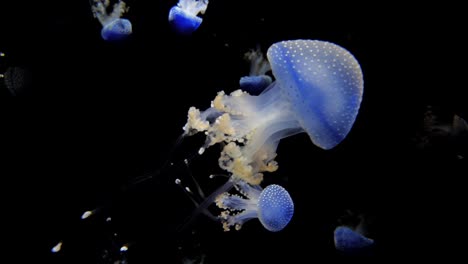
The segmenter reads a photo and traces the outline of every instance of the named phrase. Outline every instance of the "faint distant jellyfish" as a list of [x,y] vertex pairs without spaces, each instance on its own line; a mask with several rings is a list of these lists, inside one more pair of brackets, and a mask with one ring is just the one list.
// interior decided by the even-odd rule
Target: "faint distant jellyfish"
[[244,59],[250,63],[250,70],[248,76],[241,77],[239,82],[240,86],[240,89],[245,91],[253,95],[257,95],[259,94],[272,83],[272,78],[265,74],[272,69],[271,68],[269,63],[264,56],[259,46],[255,50],[251,50],[245,53]]
[[367,237],[368,231],[367,231],[369,223],[373,222],[373,217],[366,217],[362,214],[355,215],[357,214],[351,210],[347,210],[346,214],[338,221],[342,223],[334,230],[334,238],[335,248],[339,251],[346,254],[362,254],[371,253],[371,250],[374,245],[374,240]]
[[221,168],[231,173],[233,179],[241,179],[252,185],[259,185],[262,181],[264,172],[275,172],[278,166],[275,160],[277,147],[280,139],[306,131],[314,144],[325,150],[333,148],[345,139],[357,116],[363,93],[363,75],[358,61],[344,48],[329,42],[313,40],[294,40],[275,43],[268,50],[267,55],[275,81],[258,96],[253,96],[241,90],[237,90],[228,95],[221,91],[211,103],[211,107],[203,111],[190,107],[188,114],[188,121],[184,127],[185,135],[192,135],[203,131],[207,136],[204,146],[198,151],[201,155],[206,148],[217,143],[225,143],[218,162]]
[[125,3],[121,0],[114,4],[111,13],[108,13],[107,10],[110,4],[110,0],[92,0],[92,6],[91,6],[94,17],[96,17],[102,25],[101,35],[104,40],[109,41],[115,41],[122,40],[128,37],[132,32],[132,26],[129,20],[120,18],[124,13],[128,11],[128,8]]
[[[29,68],[22,66],[5,66],[6,68],[5,72],[0,74],[0,87],[5,86],[13,97],[19,95],[26,93],[30,90],[32,83],[32,77]],[[5,53],[0,52],[0,58],[6,57]]]
[[179,0],[178,4],[171,8],[169,14],[168,20],[171,25],[176,32],[182,35],[189,35],[199,28],[202,22],[202,18],[197,16],[199,13],[204,14],[207,8],[209,0]]
[[346,226],[338,226],[334,232],[334,241],[336,249],[344,253],[348,253],[353,254],[363,253],[374,245],[374,240],[366,237],[360,233]]

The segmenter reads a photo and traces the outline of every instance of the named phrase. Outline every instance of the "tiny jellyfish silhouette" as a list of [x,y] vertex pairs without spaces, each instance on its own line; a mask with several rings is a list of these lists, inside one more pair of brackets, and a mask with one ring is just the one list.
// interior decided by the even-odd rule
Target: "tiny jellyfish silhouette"
[[346,226],[338,226],[334,232],[334,241],[336,249],[343,253],[356,254],[363,253],[371,248],[374,244],[374,240],[366,237],[358,232]]
[[127,19],[120,18],[124,13],[129,10],[124,1],[120,0],[114,4],[110,13],[107,12],[110,4],[110,0],[91,0],[91,7],[94,17],[96,17],[102,25],[101,36],[104,40],[109,41],[117,41],[125,39],[132,33],[132,26],[131,22]]
[[207,8],[209,0],[179,0],[178,4],[174,6],[170,9],[168,18],[169,22],[174,30],[178,33],[182,35],[189,35],[199,28],[201,24],[203,19],[197,16],[199,13],[204,14]]
[[208,109],[201,111],[194,107],[189,108],[187,124],[183,127],[185,137],[201,132],[206,133],[206,141],[199,151],[200,156],[209,147],[218,143],[225,143],[219,159],[219,166],[230,173],[231,177],[243,180],[254,186],[262,182],[264,172],[275,172],[279,167],[275,160],[277,147],[281,139],[303,132],[307,132],[314,145],[326,150],[333,148],[345,139],[356,119],[363,94],[363,75],[359,64],[352,54],[343,48],[330,42],[313,40],[294,40],[275,43],[268,49],[267,54],[275,81],[258,96],[253,96],[243,90],[237,90],[228,95],[223,91],[219,92]]
[[456,157],[459,159],[468,153],[466,153],[466,146],[468,146],[468,123],[461,117],[458,114],[448,113],[443,114],[443,111],[437,107],[428,106],[424,115],[422,126],[418,131],[413,139],[413,141],[420,150],[432,150],[445,155]]
[[272,69],[268,61],[264,56],[259,45],[257,48],[249,51],[244,54],[244,59],[250,63],[250,68],[249,75],[241,77],[240,82],[239,80],[240,89],[249,92],[250,94],[257,95],[259,94],[272,83],[272,78],[265,74]]
[[57,253],[60,252],[62,247],[63,243],[61,240],[60,242],[58,242],[55,246],[51,248],[51,252],[53,253]]
[[358,213],[353,210],[347,210],[345,214],[338,220],[339,224],[334,231],[334,238],[335,248],[340,252],[347,255],[367,255],[372,253],[372,250],[375,245],[374,240],[368,237],[369,233],[369,227],[374,221],[376,217]]
[[[16,65],[12,65],[8,66],[9,63],[4,63],[7,64],[3,66],[1,71],[5,71],[2,74],[0,71],[0,86],[5,86],[8,90],[11,95],[14,96],[20,95],[26,93],[30,90],[32,83],[32,76],[30,71],[28,67]],[[0,60],[2,60],[0,64],[4,65],[3,60],[7,60],[7,57],[5,53],[0,52]]]

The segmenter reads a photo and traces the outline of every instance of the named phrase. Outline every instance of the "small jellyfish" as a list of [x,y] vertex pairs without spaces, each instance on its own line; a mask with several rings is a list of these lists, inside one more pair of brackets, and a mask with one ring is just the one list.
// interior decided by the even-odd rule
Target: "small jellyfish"
[[205,149],[217,143],[225,143],[219,159],[219,166],[230,173],[231,177],[243,180],[254,186],[262,182],[264,172],[274,172],[279,168],[275,160],[277,147],[281,139],[305,131],[315,145],[326,150],[333,148],[345,139],[356,119],[363,94],[363,75],[359,64],[352,54],[343,48],[330,42],[314,40],[294,40],[275,43],[268,49],[267,55],[275,80],[257,97],[238,89],[227,96],[222,90],[212,102],[210,108],[201,111],[194,107],[189,108],[187,124],[183,127],[185,136],[201,132],[207,134],[204,146],[198,152],[202,155]]
[[0,87],[5,86],[9,92],[12,96],[16,96],[26,94],[31,90],[32,84],[32,76],[31,72],[27,66],[21,65],[9,65],[8,58],[4,52],[0,52]]
[[439,109],[436,107],[428,106],[424,115],[422,125],[418,130],[412,140],[419,149],[431,151],[440,155],[459,159],[458,156],[462,157],[467,154],[466,151],[466,146],[468,146],[468,124],[463,118],[456,114],[450,113],[445,113],[444,115],[443,109]]
[[346,226],[338,226],[334,232],[334,241],[336,249],[344,253],[357,254],[362,253],[372,247],[375,241],[369,238],[368,238],[356,231]]
[[349,254],[354,255],[370,254],[375,244],[373,239],[368,238],[369,231],[368,230],[369,225],[374,221],[374,216],[366,216],[362,213],[357,213],[351,210],[347,210],[345,215],[342,216],[339,220],[340,224],[334,231],[334,238],[335,248],[340,252],[349,255]]
[[231,226],[234,226],[236,230],[239,230],[245,222],[255,218],[258,218],[262,225],[268,230],[272,232],[276,232],[282,230],[290,221],[294,212],[294,204],[287,190],[280,186],[275,184],[271,184],[264,189],[258,186],[253,186],[243,181],[239,181],[235,186],[238,191],[246,197],[245,198],[225,192],[216,197],[216,206],[227,210],[222,212],[220,217],[225,231],[229,231]]
[[109,14],[107,10],[110,4],[110,0],[92,0],[92,6],[91,6],[93,14],[99,21],[103,27],[101,31],[101,36],[104,40],[109,41],[117,41],[122,40],[128,37],[132,32],[132,24],[128,19],[124,19],[120,18],[124,13],[128,11],[128,8],[125,3],[121,0],[114,4],[113,7],[112,12]]
[[[236,230],[240,230],[243,224],[252,219],[258,218],[263,227],[272,232],[278,232],[285,228],[291,220],[294,213],[294,204],[292,199],[287,190],[280,185],[272,184],[263,189],[258,185],[252,185],[242,180],[234,178],[230,178],[224,185],[219,188],[207,198],[199,205],[195,202],[197,208],[191,218],[201,213],[216,221],[220,221],[223,225],[224,231],[229,231],[233,226]],[[214,202],[217,207],[224,210],[218,217],[213,216],[207,208]],[[242,195],[232,194],[228,192],[233,186]],[[193,193],[187,192],[193,195]]]
[[182,35],[189,35],[199,28],[202,22],[202,18],[198,17],[198,13],[204,14],[207,8],[209,0],[179,0],[178,4],[170,9],[168,18],[169,22],[173,28],[176,32]]
[[250,63],[250,70],[248,76],[241,77],[240,82],[239,80],[240,89],[249,92],[250,94],[257,95],[259,94],[272,83],[272,78],[265,74],[272,69],[271,68],[269,63],[264,56],[259,46],[254,50],[252,49],[244,54],[244,59]]

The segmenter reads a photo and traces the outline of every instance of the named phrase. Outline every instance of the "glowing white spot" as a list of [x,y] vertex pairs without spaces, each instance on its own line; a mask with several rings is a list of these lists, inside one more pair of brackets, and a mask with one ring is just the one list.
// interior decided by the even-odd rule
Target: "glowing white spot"
[[123,245],[120,249],[121,252],[126,252],[128,250],[128,246],[127,245]]
[[87,211],[82,214],[81,219],[83,219],[83,220],[87,218],[93,214],[94,213],[94,209],[93,211]]
[[106,222],[110,222],[112,220],[111,217],[107,217],[106,220]]
[[176,184],[180,185],[181,184],[181,180],[177,178],[175,181]]
[[204,147],[203,147],[199,149],[198,154],[201,155],[204,153],[205,149]]
[[51,250],[52,253],[56,253],[60,251],[61,250],[62,242],[61,240],[57,245],[54,246]]

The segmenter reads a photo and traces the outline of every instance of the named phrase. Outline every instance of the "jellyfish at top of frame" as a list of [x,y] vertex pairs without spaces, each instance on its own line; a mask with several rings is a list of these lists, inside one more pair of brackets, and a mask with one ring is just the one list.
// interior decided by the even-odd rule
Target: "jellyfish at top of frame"
[[202,18],[197,16],[199,13],[204,14],[207,8],[209,0],[179,0],[178,4],[170,9],[168,18],[169,22],[173,28],[176,32],[182,35],[189,35],[199,28],[202,22]]
[[253,49],[249,51],[244,54],[244,59],[250,63],[250,68],[249,75],[241,77],[240,82],[239,80],[240,89],[248,92],[253,95],[257,95],[259,94],[272,83],[272,78],[265,74],[271,70],[270,64],[263,54],[259,45],[255,50]]
[[99,21],[103,27],[101,31],[101,36],[104,40],[109,41],[117,41],[122,40],[128,37],[132,32],[132,26],[131,22],[127,19],[120,18],[124,13],[128,11],[128,7],[126,5],[122,0],[118,0],[118,2],[113,5],[112,13],[108,14],[107,10],[110,4],[110,0],[90,0],[93,14]]
[[[268,49],[267,54],[275,81],[258,96],[253,96],[241,90],[237,90],[228,95],[221,91],[212,102],[210,108],[201,111],[194,107],[189,108],[187,123],[184,127],[184,135],[191,135],[203,131],[206,135],[205,145],[198,152],[202,155],[206,148],[218,143],[225,143],[219,159],[219,166],[230,173],[232,179],[242,179],[253,186],[262,183],[263,172],[274,172],[279,168],[275,160],[278,143],[282,139],[305,131],[315,145],[326,150],[333,148],[345,139],[356,119],[363,94],[363,76],[359,63],[349,51],[331,42],[312,40],[293,40],[275,43]],[[231,180],[233,185],[238,180]]]

